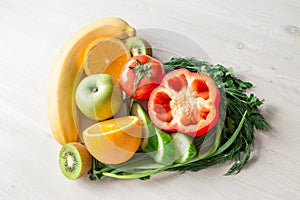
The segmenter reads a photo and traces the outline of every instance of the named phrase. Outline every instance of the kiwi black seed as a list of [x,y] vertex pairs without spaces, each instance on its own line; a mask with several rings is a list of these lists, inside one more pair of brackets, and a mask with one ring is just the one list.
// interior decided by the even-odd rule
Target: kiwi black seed
[[74,142],[63,145],[62,147],[59,154],[59,163],[61,172],[69,179],[74,180],[79,178],[88,172],[91,167],[92,163],[92,157],[88,151],[85,146],[80,143]]
[[132,55],[132,56],[143,55],[147,55],[152,56],[152,49],[150,44],[145,40],[141,38],[135,37],[131,37],[126,40],[126,45],[127,47],[130,51]]

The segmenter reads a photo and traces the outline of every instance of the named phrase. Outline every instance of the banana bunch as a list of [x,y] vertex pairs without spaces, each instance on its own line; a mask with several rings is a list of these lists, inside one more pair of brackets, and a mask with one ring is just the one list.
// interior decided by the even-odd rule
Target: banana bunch
[[79,141],[78,124],[78,117],[77,108],[74,99],[74,95],[77,86],[83,74],[83,69],[82,64],[84,60],[83,53],[87,45],[92,41],[102,36],[116,37],[122,40],[126,39],[126,38],[135,36],[136,32],[134,28],[130,26],[127,22],[119,18],[103,18],[87,25],[75,33],[65,44],[59,53],[55,63],[53,67],[49,83],[48,94],[48,117],[51,131],[55,139],[62,145],[71,142]]

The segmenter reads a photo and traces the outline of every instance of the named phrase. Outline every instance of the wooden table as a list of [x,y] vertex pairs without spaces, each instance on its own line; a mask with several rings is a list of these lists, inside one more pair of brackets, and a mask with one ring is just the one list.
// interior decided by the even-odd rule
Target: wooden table
[[[300,199],[300,135],[300,80],[300,1],[295,0],[233,1],[202,0],[152,1],[133,0],[129,1],[114,0],[110,1],[84,0],[45,1],[27,0],[22,1],[10,0],[1,0],[0,5],[0,122],[0,175],[0,199],[209,199],[268,199],[289,200]],[[100,181],[90,182],[87,176],[77,181],[69,181],[60,173],[57,162],[60,145],[52,138],[47,119],[47,89],[51,69],[59,50],[67,39],[77,30],[90,22],[108,16],[121,17],[137,28],[155,27],[176,31],[192,39],[206,51],[214,63],[219,63],[233,68],[236,75],[255,84],[251,92],[266,100],[262,108],[262,112],[273,128],[269,131],[256,133],[255,147],[250,161],[238,175],[228,176],[223,175],[230,166],[229,162],[199,172],[182,174],[167,172],[155,175],[149,180],[119,180],[108,178]]]

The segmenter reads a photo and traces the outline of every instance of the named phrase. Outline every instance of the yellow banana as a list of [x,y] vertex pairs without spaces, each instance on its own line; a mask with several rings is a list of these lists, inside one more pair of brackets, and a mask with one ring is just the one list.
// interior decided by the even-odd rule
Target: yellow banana
[[73,35],[70,38],[65,44],[59,53],[53,67],[49,83],[48,94],[48,118],[51,131],[55,139],[62,145],[71,142],[79,141],[78,126],[78,118],[76,105],[74,99],[74,93],[83,72],[82,64],[83,60],[83,54],[84,50],[89,43],[97,38],[102,36],[115,37],[122,39],[134,36],[136,32],[134,28],[129,25],[123,20],[119,18],[104,18],[89,24],[82,28]]

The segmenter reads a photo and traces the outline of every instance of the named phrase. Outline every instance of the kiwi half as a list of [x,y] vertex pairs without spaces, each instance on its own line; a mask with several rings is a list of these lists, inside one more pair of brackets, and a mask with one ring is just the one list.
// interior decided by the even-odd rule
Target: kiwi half
[[60,169],[64,176],[71,180],[74,180],[79,178],[88,172],[91,167],[92,163],[92,157],[88,151],[85,146],[80,143],[76,142],[72,142],[64,145],[62,147],[59,154],[59,161]]
[[152,56],[152,49],[150,45],[146,40],[136,37],[131,37],[126,40],[126,45],[127,47],[130,51],[132,55],[132,56],[143,55],[147,55]]

